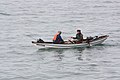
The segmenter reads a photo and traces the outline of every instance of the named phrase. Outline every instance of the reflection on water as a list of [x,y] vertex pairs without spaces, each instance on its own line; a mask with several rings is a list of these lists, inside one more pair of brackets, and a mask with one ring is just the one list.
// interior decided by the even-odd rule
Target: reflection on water
[[57,49],[56,51],[55,49],[55,54],[56,52],[55,57],[57,57],[59,61],[63,61],[62,60],[64,56],[63,54],[64,50],[62,49]]
[[82,58],[83,50],[84,52],[85,48],[80,48],[66,49],[49,49],[51,48],[47,49],[43,48],[45,49],[38,49],[37,52],[39,54],[46,54],[47,52],[48,56],[50,54],[54,55],[52,56],[58,58],[57,61],[62,61],[63,58],[68,55],[69,56],[73,55],[73,56],[77,57],[78,60],[83,60]]
[[78,60],[83,60],[82,58],[83,50],[84,52],[85,48],[76,48],[76,55]]

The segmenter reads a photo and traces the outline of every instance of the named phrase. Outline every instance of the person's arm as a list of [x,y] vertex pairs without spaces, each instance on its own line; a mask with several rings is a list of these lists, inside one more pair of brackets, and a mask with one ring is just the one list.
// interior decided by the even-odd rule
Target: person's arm
[[63,41],[62,37],[60,35],[58,36],[61,42],[62,41]]
[[76,37],[72,37],[73,39],[77,39],[78,37],[77,38],[78,35],[76,33]]

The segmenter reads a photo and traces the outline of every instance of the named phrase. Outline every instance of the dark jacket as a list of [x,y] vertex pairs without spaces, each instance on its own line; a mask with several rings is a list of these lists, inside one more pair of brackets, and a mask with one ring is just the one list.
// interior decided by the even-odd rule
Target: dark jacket
[[58,34],[56,40],[53,40],[53,43],[64,43],[64,42],[61,36],[59,35]]
[[75,35],[77,36],[72,39],[78,39],[78,41],[82,41],[83,39],[83,34],[79,33]]

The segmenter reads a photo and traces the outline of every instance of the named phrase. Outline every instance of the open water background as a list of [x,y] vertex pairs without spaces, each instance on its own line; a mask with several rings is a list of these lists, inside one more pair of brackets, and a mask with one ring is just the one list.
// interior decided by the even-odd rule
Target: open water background
[[[120,80],[120,0],[0,0],[0,80]],[[51,41],[55,33],[60,29],[63,33],[62,35],[64,39],[66,39],[71,36],[75,36],[77,29],[81,29],[84,37],[97,35],[106,34],[110,36],[103,44],[98,46],[94,46],[90,48],[65,49],[39,49],[32,44],[31,41],[40,37],[47,41]]]

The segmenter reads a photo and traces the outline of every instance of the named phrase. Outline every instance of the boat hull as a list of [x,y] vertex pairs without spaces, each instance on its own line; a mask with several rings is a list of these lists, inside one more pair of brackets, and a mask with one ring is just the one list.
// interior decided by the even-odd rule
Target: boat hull
[[85,42],[77,44],[71,44],[73,43],[69,44],[54,44],[51,42],[47,42],[41,43],[33,41],[31,42],[37,46],[40,46],[40,48],[74,48],[83,47],[87,47],[97,45],[102,43],[109,37],[106,35],[104,36],[100,36],[101,38],[91,41],[89,43],[85,41]]

